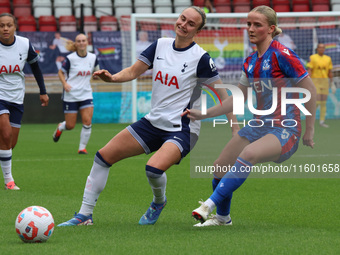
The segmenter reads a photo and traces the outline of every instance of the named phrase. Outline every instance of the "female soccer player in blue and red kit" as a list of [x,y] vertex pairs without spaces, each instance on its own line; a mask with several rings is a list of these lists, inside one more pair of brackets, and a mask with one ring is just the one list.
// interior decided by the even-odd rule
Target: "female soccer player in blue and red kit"
[[[214,165],[225,166],[231,166],[232,171],[225,173],[216,173],[213,182],[214,191],[208,200],[201,202],[201,206],[192,212],[192,216],[202,222],[194,225],[200,227],[218,225],[231,225],[230,210],[230,205],[233,192],[242,185],[248,176],[253,165],[257,163],[274,161],[279,164],[291,157],[297,149],[301,135],[300,110],[295,104],[287,104],[285,113],[281,111],[281,95],[286,89],[302,88],[309,92],[311,96],[310,100],[304,104],[311,115],[306,116],[306,128],[303,138],[303,144],[313,148],[314,127],[316,104],[316,92],[314,86],[298,56],[292,50],[272,39],[283,31],[277,27],[277,17],[274,10],[266,6],[255,7],[247,16],[247,28],[250,41],[257,46],[257,51],[252,54],[245,60],[240,81],[238,87],[247,98],[247,88],[251,87],[255,91],[257,102],[257,110],[267,110],[268,114],[262,115],[255,115],[251,127],[249,124],[240,130],[225,147],[216,161]],[[184,113],[193,120],[217,116],[233,111],[233,97],[229,97],[220,105],[210,108],[204,116],[197,110],[188,110]],[[299,98],[299,93],[287,93],[286,97],[293,102]],[[207,218],[217,206],[217,215]],[[278,102],[276,107],[272,108],[273,102]]]

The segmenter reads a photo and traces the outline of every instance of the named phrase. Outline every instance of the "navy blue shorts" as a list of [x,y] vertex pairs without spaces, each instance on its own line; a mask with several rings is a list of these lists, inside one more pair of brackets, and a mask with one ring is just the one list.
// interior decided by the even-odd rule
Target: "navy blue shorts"
[[183,158],[187,155],[197,142],[198,138],[197,134],[190,133],[189,129],[183,131],[175,132],[171,132],[162,130],[154,127],[147,119],[143,118],[138,121],[134,123],[127,127],[128,130],[133,136],[141,145],[143,147],[146,154],[156,151],[166,142],[171,142],[175,144],[179,149]]
[[251,143],[263,137],[268,134],[272,134],[276,136],[280,142],[282,149],[280,157],[277,161],[273,162],[279,163],[283,162],[291,157],[295,153],[298,148],[300,137],[290,131],[289,129],[281,127],[251,127],[247,125],[238,132],[240,136],[245,138]]
[[87,99],[87,100],[75,102],[69,102],[63,101],[63,105],[64,113],[76,113],[81,109],[87,108],[90,107],[94,107],[93,100],[94,99]]
[[0,100],[0,115],[5,114],[9,114],[10,125],[13,127],[18,128],[22,127],[21,126],[21,122],[24,110],[24,105],[22,104],[18,104],[9,102],[2,100]]

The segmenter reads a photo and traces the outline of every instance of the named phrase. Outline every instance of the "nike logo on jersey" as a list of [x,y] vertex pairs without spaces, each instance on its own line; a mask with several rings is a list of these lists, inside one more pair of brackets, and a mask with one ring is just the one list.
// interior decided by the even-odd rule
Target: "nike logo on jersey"
[[164,58],[162,58],[158,56],[157,55],[157,60],[164,60]]
[[290,56],[289,50],[288,49],[284,49],[283,52],[288,55]]
[[184,141],[182,139],[176,136],[172,137],[175,139],[177,139],[181,141]]

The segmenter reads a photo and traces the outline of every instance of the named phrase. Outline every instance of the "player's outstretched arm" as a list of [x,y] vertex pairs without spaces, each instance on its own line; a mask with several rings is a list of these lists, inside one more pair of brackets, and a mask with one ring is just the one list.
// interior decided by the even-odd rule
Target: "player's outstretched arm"
[[306,127],[305,132],[303,136],[303,144],[312,148],[314,147],[314,139],[313,141],[314,133],[315,114],[316,112],[316,90],[315,86],[309,76],[308,78],[303,79],[300,84],[301,87],[306,89],[310,92],[311,96],[311,99],[306,103],[305,104],[306,109],[312,114],[306,117]]
[[103,81],[108,82],[125,82],[130,81],[137,78],[147,70],[149,66],[145,64],[145,63],[139,60],[137,60],[132,66],[128,67],[117,73],[112,75],[111,73],[104,69],[97,71],[93,73],[93,76],[97,76],[100,77]]

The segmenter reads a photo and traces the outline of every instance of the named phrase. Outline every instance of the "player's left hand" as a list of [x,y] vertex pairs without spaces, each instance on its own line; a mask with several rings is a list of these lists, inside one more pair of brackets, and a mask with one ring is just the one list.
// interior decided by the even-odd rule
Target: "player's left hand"
[[111,73],[106,70],[102,69],[102,70],[95,71],[93,74],[93,77],[97,77],[96,76],[100,77],[103,81],[108,82],[113,82]]
[[202,119],[202,115],[200,111],[195,109],[186,109],[181,115],[182,118],[185,115],[187,115],[188,118],[194,121],[197,120],[198,120]]
[[47,94],[43,94],[45,95],[40,95],[41,106],[44,106],[42,107],[47,106],[48,106],[49,100],[49,98]]

